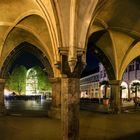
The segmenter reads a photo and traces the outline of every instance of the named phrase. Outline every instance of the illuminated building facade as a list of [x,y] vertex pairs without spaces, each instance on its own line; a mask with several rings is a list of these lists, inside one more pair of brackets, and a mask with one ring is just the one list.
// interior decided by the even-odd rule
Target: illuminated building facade
[[[4,0],[0,2],[0,24],[0,66],[0,110],[4,110],[4,105],[3,94],[6,78],[15,60],[26,51],[40,60],[51,79],[52,85],[52,105],[50,111],[50,116],[52,117],[61,118],[62,130],[62,140],[79,140],[79,94],[80,74],[83,69],[86,62],[86,52],[88,47],[90,47],[92,51],[96,53],[106,68],[111,89],[114,97],[112,97],[113,103],[112,107],[115,107],[116,114],[120,112],[120,84],[125,70],[129,63],[140,55],[140,43],[139,39],[140,33],[140,0],[87,0],[89,1],[81,0],[19,0],[21,1],[13,0],[8,1]],[[5,111],[1,111],[1,115]]]
[[26,80],[26,95],[36,95],[38,92],[38,79],[36,70],[32,69],[30,69],[27,71]]
[[[134,61],[130,63],[125,72],[123,75],[122,81],[124,82],[122,83],[125,88],[125,89],[122,90],[122,96],[125,96],[127,98],[131,97],[130,98],[135,96],[134,93],[135,92],[133,86],[132,87],[133,83],[140,83],[140,65],[139,61]],[[137,90],[137,96],[140,97],[140,88],[138,85]]]
[[[80,86],[81,94],[81,98],[102,98],[104,94],[104,90],[103,85],[100,84],[104,81],[108,81],[108,77],[106,71],[104,67],[100,62],[99,64],[99,71],[90,75],[84,77],[80,79]],[[122,98],[134,97],[133,91],[132,89],[132,85],[135,81],[136,82],[140,83],[140,64],[138,61],[134,61],[130,63],[127,68],[123,75],[121,86],[125,87],[122,90]],[[138,86],[138,97],[140,97],[140,89]],[[108,89],[109,91],[109,88]]]

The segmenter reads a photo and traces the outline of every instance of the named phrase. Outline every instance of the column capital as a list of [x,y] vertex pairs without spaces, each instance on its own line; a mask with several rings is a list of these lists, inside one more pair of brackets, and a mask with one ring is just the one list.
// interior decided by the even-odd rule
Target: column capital
[[69,47],[59,47],[59,51],[60,55],[68,55]]
[[120,85],[121,84],[121,80],[109,80],[109,84],[112,85]]
[[[59,53],[62,55],[68,55],[69,49],[69,47],[67,46],[63,47],[59,47]],[[78,47],[75,46],[76,52],[77,50],[77,55],[79,56],[83,55],[86,51],[85,49]]]
[[6,80],[1,78],[0,79],[0,84],[5,83]]
[[66,55],[62,55],[62,62],[61,71],[61,75],[65,75],[69,78],[80,78],[80,75],[84,67],[84,63],[82,61],[82,56],[77,56],[77,62],[73,72],[71,72],[68,62],[68,57]]
[[52,83],[56,83],[61,81],[61,78],[59,77],[55,77],[53,78],[49,78],[50,82]]

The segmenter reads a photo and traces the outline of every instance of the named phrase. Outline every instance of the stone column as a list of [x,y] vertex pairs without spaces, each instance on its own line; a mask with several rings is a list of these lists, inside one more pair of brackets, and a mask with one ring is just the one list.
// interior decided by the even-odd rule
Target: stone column
[[48,116],[54,118],[60,119],[61,117],[61,79],[59,78],[50,78],[50,80],[52,87],[52,103],[51,108],[48,112]]
[[61,100],[62,110],[61,110],[62,128],[62,134],[63,140],[79,140],[79,108],[80,90],[80,80],[77,78],[62,78],[61,81],[61,89],[62,93]]
[[5,83],[5,79],[0,79],[0,115],[4,115],[5,114],[5,110],[4,99],[4,91]]
[[130,85],[128,83],[128,99],[130,99],[131,98],[130,93]]
[[113,80],[109,81],[109,83],[111,87],[111,91],[110,104],[111,108],[114,114],[115,113],[117,114],[120,113],[121,109],[121,105],[120,107],[121,104],[120,95],[120,87],[121,81],[119,80]]
[[66,51],[63,50],[60,52],[61,56],[61,117],[62,135],[62,140],[79,140],[79,112],[80,94],[80,74],[83,69],[85,63],[82,60],[81,52],[77,57],[76,65],[73,68],[72,64],[74,63],[71,63],[71,67],[68,62],[68,57]]
[[99,94],[99,104],[101,104],[101,98],[104,98],[102,96],[101,85],[100,85],[98,90]]

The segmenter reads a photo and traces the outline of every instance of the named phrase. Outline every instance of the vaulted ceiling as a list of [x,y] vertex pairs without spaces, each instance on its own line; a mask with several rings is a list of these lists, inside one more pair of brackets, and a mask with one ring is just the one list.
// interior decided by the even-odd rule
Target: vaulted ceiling
[[112,29],[114,30],[121,31],[125,33],[129,34],[136,37],[140,36],[140,16],[140,1],[138,0],[108,0],[108,1],[104,3],[104,4],[98,13],[95,19],[95,24],[104,26],[106,28]]
[[[0,68],[10,53],[12,51],[23,42],[27,42],[37,47],[44,53],[43,55],[47,57],[54,70],[57,73],[59,73],[54,66],[61,61],[60,57],[59,50],[63,49],[69,51],[70,59],[76,57],[77,53],[81,48],[83,55],[85,55],[84,51],[85,51],[89,40],[89,38],[93,38],[93,43],[105,53],[112,65],[116,74],[117,79],[121,78],[123,72],[127,66],[135,57],[139,56],[139,51],[140,21],[140,1],[138,0],[83,0],[43,0],[19,0],[21,1],[13,0],[4,0],[0,2],[0,10],[1,8],[0,17]],[[103,31],[103,32],[100,36],[98,32]]]
[[[113,65],[116,76],[117,79],[121,79],[122,75],[126,68],[129,63],[134,59],[140,55],[138,49],[140,49],[139,42],[140,38],[140,1],[138,0],[133,1],[131,0],[104,0],[103,4],[98,8],[97,6],[97,9],[94,21],[92,22],[91,27],[89,33],[89,37],[91,36],[97,39],[94,41],[94,45],[98,46],[105,54]],[[103,31],[103,33],[99,35],[100,32]]]
[[[0,1],[0,10],[1,8],[0,17],[0,50],[1,58],[0,65],[2,68],[2,65],[11,51],[22,43],[27,42],[35,46],[41,50],[48,59],[51,64],[53,65],[56,58],[51,55],[55,55],[55,51],[53,47],[54,46],[51,35],[50,34],[50,29],[48,25],[47,19],[44,14],[48,12],[43,12],[43,2],[42,5],[38,1],[32,0],[19,0],[21,1],[13,0],[2,0],[4,1]],[[52,9],[50,10],[51,7],[49,6],[48,10],[49,9],[51,13],[53,13]],[[51,18],[53,19],[53,15]],[[50,5],[50,1],[49,4]]]

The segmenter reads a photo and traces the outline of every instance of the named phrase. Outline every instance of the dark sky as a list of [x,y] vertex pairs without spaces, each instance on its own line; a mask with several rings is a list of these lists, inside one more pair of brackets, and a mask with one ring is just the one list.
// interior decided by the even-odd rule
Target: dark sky
[[43,68],[43,66],[41,62],[33,55],[27,52],[23,52],[15,61],[10,71],[11,74],[12,71],[16,66],[23,65],[28,69],[32,67],[37,66],[37,65]]
[[[12,71],[16,66],[23,65],[28,69],[37,65],[43,68],[43,66],[41,62],[33,55],[27,52],[23,52],[15,61],[10,71],[11,74]],[[85,74],[90,72],[94,70],[95,69],[97,69],[99,61],[98,60],[95,54],[92,52],[91,51],[89,48],[87,51],[87,56],[85,57],[87,57],[86,61],[87,59],[87,64],[84,70],[83,71],[84,76]]]
[[89,52],[88,50],[86,59],[87,63],[86,70],[89,71],[94,69],[98,67],[99,61],[96,56],[95,54],[90,51]]
[[83,77],[87,75],[91,74],[95,72],[97,72],[99,67],[98,68],[99,62],[99,61],[96,56],[95,53],[91,52],[91,50],[88,46],[87,52],[86,59],[87,64],[81,75],[81,77]]

